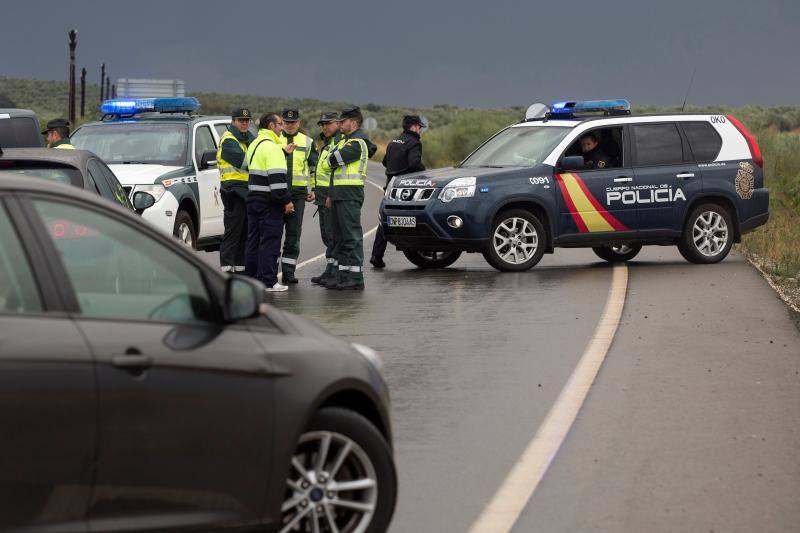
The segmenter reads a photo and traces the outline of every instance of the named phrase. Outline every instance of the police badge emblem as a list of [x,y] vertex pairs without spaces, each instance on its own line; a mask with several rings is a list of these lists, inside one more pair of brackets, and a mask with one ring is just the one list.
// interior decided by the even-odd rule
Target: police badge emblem
[[754,168],[752,164],[748,162],[741,162],[735,180],[735,186],[737,194],[743,199],[749,199],[752,197],[754,189]]

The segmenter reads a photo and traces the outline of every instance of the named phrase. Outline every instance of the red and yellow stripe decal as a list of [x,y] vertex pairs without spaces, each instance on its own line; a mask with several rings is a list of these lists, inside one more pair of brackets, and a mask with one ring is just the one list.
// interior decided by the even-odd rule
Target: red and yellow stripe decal
[[605,209],[590,192],[583,181],[577,174],[571,173],[556,174],[556,180],[569,210],[580,232],[600,232],[623,231],[628,229]]

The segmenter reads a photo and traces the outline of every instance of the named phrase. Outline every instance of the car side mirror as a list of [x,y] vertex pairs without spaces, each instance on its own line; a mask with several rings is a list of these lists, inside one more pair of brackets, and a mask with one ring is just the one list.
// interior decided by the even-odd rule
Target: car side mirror
[[133,196],[132,202],[134,209],[141,212],[153,206],[155,202],[155,198],[150,194],[146,192],[142,191],[137,191]]
[[261,282],[244,276],[232,275],[227,281],[225,295],[225,317],[227,321],[232,322],[243,320],[257,316],[260,312],[265,288]]
[[563,158],[561,162],[560,169],[570,171],[573,170],[585,170],[585,161],[583,156],[569,156]]
[[201,170],[206,169],[210,167],[215,167],[217,164],[216,155],[216,151],[212,150],[203,153],[200,159],[199,166]]

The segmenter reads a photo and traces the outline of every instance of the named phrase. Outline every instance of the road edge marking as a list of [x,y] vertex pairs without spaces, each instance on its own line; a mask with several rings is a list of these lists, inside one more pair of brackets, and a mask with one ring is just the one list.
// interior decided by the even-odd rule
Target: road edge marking
[[536,490],[558,452],[571,428],[607,355],[620,322],[627,292],[628,274],[627,264],[614,265],[611,285],[603,312],[593,336],[567,382],[536,433],[491,500],[469,530],[472,533],[503,533],[511,531]]

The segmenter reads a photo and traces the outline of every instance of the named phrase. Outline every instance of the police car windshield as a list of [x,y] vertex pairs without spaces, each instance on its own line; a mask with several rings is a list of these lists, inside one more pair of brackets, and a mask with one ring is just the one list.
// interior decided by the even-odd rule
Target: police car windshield
[[188,126],[183,124],[119,123],[121,124],[106,124],[82,127],[71,136],[71,142],[76,148],[92,151],[108,164],[136,163],[175,166],[183,166],[187,164]]
[[546,158],[571,129],[570,127],[548,126],[526,126],[524,127],[512,127],[505,129],[489,140],[458,166],[465,168],[488,167],[525,167],[539,165]]

